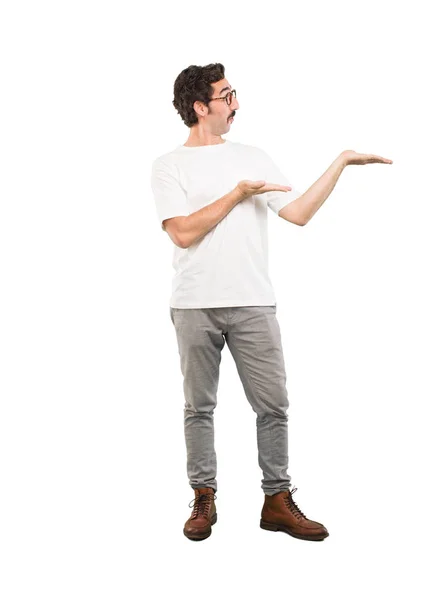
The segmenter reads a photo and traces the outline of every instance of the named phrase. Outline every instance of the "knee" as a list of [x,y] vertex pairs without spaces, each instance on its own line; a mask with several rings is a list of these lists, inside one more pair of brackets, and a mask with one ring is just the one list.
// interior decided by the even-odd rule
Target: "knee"
[[288,421],[288,414],[289,402],[287,397],[288,396],[284,394],[274,398],[274,402],[271,404],[267,403],[261,406],[260,410],[256,411],[258,420],[264,422],[271,420],[279,419]]
[[215,407],[207,405],[197,405],[185,404],[184,411],[185,417],[200,418],[207,418],[213,416]]
[[280,410],[274,409],[263,413],[257,414],[256,421],[259,424],[266,424],[266,423],[279,421],[286,422],[288,421],[288,417],[287,410]]

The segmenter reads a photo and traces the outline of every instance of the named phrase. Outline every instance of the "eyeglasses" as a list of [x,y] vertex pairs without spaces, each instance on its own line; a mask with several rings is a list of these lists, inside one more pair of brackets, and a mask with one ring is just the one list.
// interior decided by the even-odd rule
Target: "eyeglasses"
[[236,90],[234,89],[230,91],[225,96],[221,97],[213,98],[209,99],[209,102],[213,100],[222,99],[224,99],[229,106],[231,104],[233,96],[236,98]]

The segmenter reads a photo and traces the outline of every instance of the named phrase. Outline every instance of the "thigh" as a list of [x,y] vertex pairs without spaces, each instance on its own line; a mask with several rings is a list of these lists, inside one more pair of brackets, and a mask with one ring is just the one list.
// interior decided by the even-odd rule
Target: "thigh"
[[279,414],[288,407],[285,366],[280,329],[276,314],[276,306],[252,306],[250,307],[240,307],[233,313],[227,337],[227,344],[235,362],[248,399],[259,414],[271,410]]
[[199,406],[203,410],[210,409],[216,404],[216,395],[219,378],[219,370],[221,358],[221,353],[225,344],[225,340],[218,313],[213,309],[179,309],[170,307],[171,318],[176,331],[182,373],[184,377],[184,384],[185,394],[190,404]]

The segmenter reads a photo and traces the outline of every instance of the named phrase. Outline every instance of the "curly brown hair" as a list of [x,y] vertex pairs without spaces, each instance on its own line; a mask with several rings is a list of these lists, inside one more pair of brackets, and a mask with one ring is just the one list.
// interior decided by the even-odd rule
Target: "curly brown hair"
[[221,80],[225,77],[225,67],[220,63],[214,63],[203,66],[191,65],[183,70],[177,77],[174,84],[174,95],[173,104],[179,114],[186,125],[190,127],[199,122],[193,106],[195,101],[199,101],[208,104],[213,92],[211,84]]

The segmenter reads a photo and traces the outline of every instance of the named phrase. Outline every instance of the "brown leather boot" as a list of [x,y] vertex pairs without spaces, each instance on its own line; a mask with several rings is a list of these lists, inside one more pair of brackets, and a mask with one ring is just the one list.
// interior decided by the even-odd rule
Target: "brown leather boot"
[[217,520],[217,514],[214,499],[216,498],[214,489],[209,486],[204,488],[194,488],[195,496],[193,509],[190,518],[186,521],[183,532],[185,536],[191,540],[198,541],[205,539],[210,536],[212,532],[211,527]]
[[265,494],[265,499],[261,514],[260,527],[267,530],[274,531],[282,531],[294,537],[307,540],[316,541],[321,541],[329,535],[327,529],[320,523],[308,519],[300,510],[292,499],[292,496],[298,488],[294,488],[292,491],[288,490],[283,491],[271,496]]

